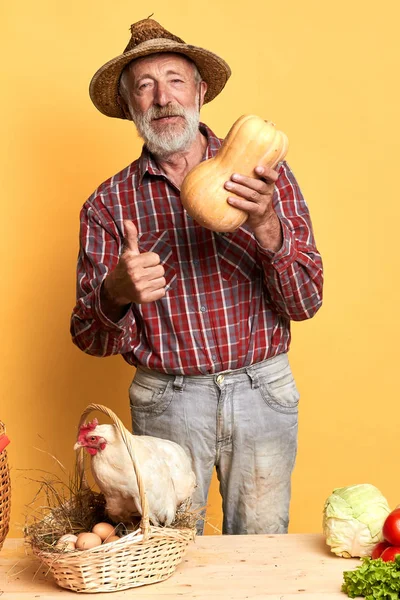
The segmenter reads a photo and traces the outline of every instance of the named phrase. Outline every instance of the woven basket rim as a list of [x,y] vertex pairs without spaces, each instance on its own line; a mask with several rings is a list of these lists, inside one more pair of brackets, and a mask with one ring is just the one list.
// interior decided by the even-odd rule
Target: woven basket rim
[[183,540],[189,537],[195,538],[196,531],[196,527],[189,527],[175,528],[150,526],[149,537],[145,542],[143,537],[136,541],[134,537],[139,537],[136,531],[132,533],[123,536],[119,539],[107,544],[102,544],[93,548],[82,550],[77,549],[66,552],[52,552],[41,549],[37,545],[33,544],[31,546],[35,554],[44,558],[54,558],[55,561],[62,558],[82,556],[84,558],[90,554],[94,554],[119,550],[118,545],[126,545],[131,544],[138,547],[142,546],[146,544],[151,544],[158,540],[163,539],[166,541],[171,540]]

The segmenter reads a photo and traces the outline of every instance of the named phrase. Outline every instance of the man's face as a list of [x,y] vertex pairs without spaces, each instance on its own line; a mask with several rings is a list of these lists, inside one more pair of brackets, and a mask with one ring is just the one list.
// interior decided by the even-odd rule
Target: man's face
[[197,82],[192,64],[182,56],[175,54],[165,54],[153,55],[138,59],[131,64],[125,79],[125,92],[129,113],[150,150],[159,155],[167,155],[174,152],[186,150],[193,141],[198,132],[199,112],[207,87],[205,82]]

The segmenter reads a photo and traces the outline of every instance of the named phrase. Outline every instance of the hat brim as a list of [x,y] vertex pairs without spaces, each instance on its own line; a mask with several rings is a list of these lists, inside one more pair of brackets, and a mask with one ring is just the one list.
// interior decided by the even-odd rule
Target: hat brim
[[182,54],[192,60],[196,65],[202,78],[208,85],[204,103],[211,102],[222,90],[231,74],[230,67],[223,59],[211,52],[202,48],[162,38],[145,41],[135,48],[109,61],[96,72],[91,81],[89,89],[90,96],[94,104],[99,111],[108,116],[125,119],[126,118],[118,102],[118,90],[120,77],[124,67],[134,59],[161,52],[169,52]]

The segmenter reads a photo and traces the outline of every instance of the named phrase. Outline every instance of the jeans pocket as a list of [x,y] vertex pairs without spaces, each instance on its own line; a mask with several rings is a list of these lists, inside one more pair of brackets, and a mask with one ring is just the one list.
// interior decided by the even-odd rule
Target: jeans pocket
[[147,377],[138,370],[129,388],[130,405],[132,413],[138,413],[149,418],[159,416],[166,411],[172,400],[174,395],[173,381],[165,381]]
[[153,232],[145,232],[141,233],[138,242],[140,252],[153,252],[159,255],[161,264],[164,268],[165,272],[164,276],[166,280],[166,289],[167,291],[175,286],[177,275],[173,256],[173,252],[170,244],[168,231],[157,231]]
[[299,394],[296,384],[289,366],[272,376],[266,377],[259,376],[260,386],[260,390],[264,400],[272,409],[278,412],[290,414],[294,414],[298,412]]

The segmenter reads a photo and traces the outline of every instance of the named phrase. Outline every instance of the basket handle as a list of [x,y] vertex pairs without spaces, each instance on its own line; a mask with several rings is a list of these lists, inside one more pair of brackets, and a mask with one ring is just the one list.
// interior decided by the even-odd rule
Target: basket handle
[[[148,504],[142,477],[140,473],[139,465],[132,446],[130,438],[130,433],[125,427],[121,421],[113,411],[102,405],[91,403],[86,408],[82,414],[80,420],[78,427],[78,433],[80,427],[84,422],[89,413],[96,410],[106,414],[113,422],[117,428],[125,444],[132,461],[137,481],[142,512],[142,516],[140,524],[143,536],[143,542],[147,541],[150,531],[150,527],[148,511]],[[84,469],[84,449],[83,447],[78,450],[76,465],[79,478],[83,488],[89,488]]]

